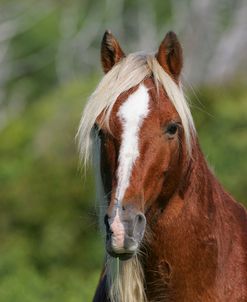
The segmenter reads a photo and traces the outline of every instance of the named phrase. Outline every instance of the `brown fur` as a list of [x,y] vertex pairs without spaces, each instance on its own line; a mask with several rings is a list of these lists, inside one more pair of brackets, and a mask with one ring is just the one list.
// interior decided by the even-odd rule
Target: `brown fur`
[[[153,205],[148,215],[150,220],[151,238],[146,245],[147,258],[143,259],[145,270],[147,293],[149,301],[247,301],[247,220],[245,210],[232,199],[223,189],[209,170],[197,142],[193,150],[194,160],[189,161],[188,170],[183,173],[188,174],[180,184],[178,190],[166,204],[160,203]],[[155,221],[152,217],[157,211],[161,213]]]
[[[131,205],[144,213],[147,220],[146,236],[143,241],[139,258],[144,269],[145,289],[148,301],[206,302],[221,301],[247,301],[247,214],[243,207],[235,202],[233,198],[228,194],[224,190],[208,167],[201,150],[196,135],[192,139],[192,157],[188,156],[185,146],[185,140],[182,126],[172,139],[165,134],[166,125],[171,121],[176,121],[180,124],[180,118],[162,87],[157,91],[152,76],[143,82],[149,89],[151,114],[144,120],[140,135],[140,155],[135,163],[129,186],[122,202],[123,207]],[[103,144],[101,150],[101,173],[105,190],[110,195],[108,213],[110,213],[114,200],[114,193],[116,186],[116,177],[117,161],[122,129],[116,113],[119,107],[136,88],[136,86],[120,96],[114,105],[110,118],[110,124],[111,134],[104,126],[101,130]],[[171,43],[179,44],[170,33],[161,44],[157,57],[162,67],[173,76],[175,80],[179,77],[182,65],[181,51],[180,46],[171,52]],[[107,301],[107,291],[105,277],[103,273],[94,301]],[[167,60],[167,54],[172,56]]]

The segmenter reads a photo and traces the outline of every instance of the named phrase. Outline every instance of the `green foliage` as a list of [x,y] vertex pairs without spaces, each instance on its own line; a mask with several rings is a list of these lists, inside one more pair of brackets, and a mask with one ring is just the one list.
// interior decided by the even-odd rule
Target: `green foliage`
[[197,105],[194,109],[194,114],[201,144],[204,153],[213,170],[221,182],[236,199],[246,204],[246,180],[244,175],[247,175],[247,163],[246,159],[247,139],[247,124],[246,120],[247,108],[247,104],[246,100],[247,96],[246,90],[236,85],[226,88],[224,87],[210,87],[201,89],[199,98],[204,104],[199,104],[194,95],[193,103]]
[[[47,4],[36,3],[36,9],[33,1],[26,0],[18,5],[12,1],[12,5],[17,5],[16,9],[11,8],[7,9],[8,5],[3,6],[6,10],[6,15],[9,16],[9,22],[13,24],[13,28],[18,27],[9,38],[9,50],[7,54],[7,62],[5,62],[7,68],[5,85],[4,89],[6,90],[5,102],[10,102],[17,97],[22,101],[28,102],[32,102],[45,91],[53,87],[57,80],[55,64],[55,56],[58,45],[59,33],[59,9],[54,7],[54,5],[46,3]],[[10,18],[14,10],[16,14],[16,18]]]
[[99,269],[102,263],[103,255],[103,244],[96,232],[97,220],[94,205],[94,188],[91,172],[84,181],[78,168],[78,156],[74,138],[85,98],[95,81],[90,78],[90,83],[81,81],[60,89],[31,106],[24,115],[11,123],[0,135],[0,190],[1,194],[0,215],[0,234],[1,238],[0,255],[0,301],[7,301],[81,301],[90,301],[99,276]]

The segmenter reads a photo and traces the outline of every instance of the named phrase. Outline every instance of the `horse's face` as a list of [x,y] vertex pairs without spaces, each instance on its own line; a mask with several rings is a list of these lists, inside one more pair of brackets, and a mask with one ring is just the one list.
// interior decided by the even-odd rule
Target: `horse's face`
[[[152,204],[162,199],[169,198],[174,191],[180,175],[184,136],[182,124],[179,116],[164,90],[160,87],[158,93],[152,78],[150,77],[137,86],[119,96],[112,109],[109,120],[109,127],[104,126],[100,127],[99,134],[101,142],[101,175],[105,192],[108,197],[108,206],[105,217],[105,224],[107,236],[106,243],[107,250],[110,255],[124,259],[128,259],[137,252],[145,231],[146,223],[145,214]],[[102,58],[104,69],[107,62]]]

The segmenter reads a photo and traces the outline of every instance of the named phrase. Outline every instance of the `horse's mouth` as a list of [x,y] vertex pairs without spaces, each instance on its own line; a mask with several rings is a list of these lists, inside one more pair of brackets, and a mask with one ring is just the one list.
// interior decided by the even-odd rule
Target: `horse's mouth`
[[108,254],[113,257],[115,258],[119,258],[119,260],[124,261],[131,259],[131,258],[137,253],[133,252],[117,253],[111,250],[112,251],[108,251]]
[[114,245],[111,240],[110,240],[106,242],[106,248],[107,252],[111,257],[118,258],[122,261],[128,260],[132,258],[136,253],[138,249],[139,244],[136,242],[133,244],[127,247],[122,247],[120,248]]

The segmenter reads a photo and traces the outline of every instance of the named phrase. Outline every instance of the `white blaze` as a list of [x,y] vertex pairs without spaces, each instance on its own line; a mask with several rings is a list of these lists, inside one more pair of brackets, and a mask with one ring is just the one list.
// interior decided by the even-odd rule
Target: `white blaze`
[[117,173],[118,179],[118,183],[116,191],[116,198],[118,202],[121,202],[125,192],[129,185],[132,169],[135,162],[139,155],[139,131],[142,125],[143,121],[148,114],[149,110],[148,106],[149,102],[149,95],[146,87],[141,84],[137,90],[131,95],[128,98],[121,106],[118,112],[118,115],[121,121],[123,130],[122,135],[122,139],[119,154],[119,165]]
[[[146,87],[141,84],[137,90],[131,95],[128,98],[121,106],[118,111],[118,115],[122,124],[123,131],[122,134],[122,139],[119,154],[119,164],[117,173],[118,181],[116,192],[116,201],[120,204],[124,196],[125,192],[129,185],[132,169],[135,162],[139,155],[139,132],[142,125],[143,121],[147,116],[149,111],[149,95]],[[113,234],[115,248],[123,248],[124,240],[124,228],[122,223],[120,219],[118,209],[117,209],[115,217],[111,227]]]

